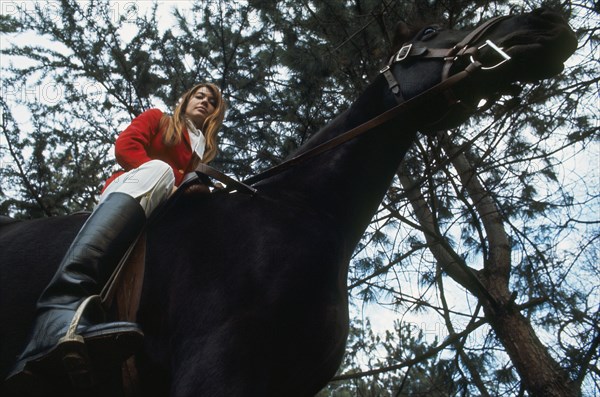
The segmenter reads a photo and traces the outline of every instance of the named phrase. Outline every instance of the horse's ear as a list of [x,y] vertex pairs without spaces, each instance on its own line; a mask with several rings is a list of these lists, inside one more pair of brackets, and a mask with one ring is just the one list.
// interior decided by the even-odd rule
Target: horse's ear
[[393,39],[392,44],[394,48],[399,48],[407,41],[411,38],[412,34],[412,29],[404,22],[402,21],[396,24]]

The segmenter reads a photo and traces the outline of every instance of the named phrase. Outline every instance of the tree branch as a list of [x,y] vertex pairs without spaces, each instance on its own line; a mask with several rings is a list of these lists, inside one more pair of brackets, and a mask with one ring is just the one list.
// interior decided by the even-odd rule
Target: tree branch
[[393,371],[412,366],[430,358],[436,355],[443,350],[454,343],[486,323],[486,320],[480,320],[471,324],[463,331],[448,337],[446,339],[443,343],[420,355],[414,358],[395,365],[378,368],[373,370],[355,373],[351,373],[343,374],[335,377],[330,381],[335,381],[360,378],[362,377],[376,375],[381,373]]
[[[464,341],[458,340],[453,344],[461,360],[465,365],[471,376],[473,382],[483,397],[490,397],[490,396],[479,373],[464,350]],[[447,330],[449,331],[449,335],[455,335],[456,333],[449,315],[449,308],[447,302],[443,283],[443,279],[441,276],[440,268],[438,265],[438,275],[437,277],[438,289],[440,293],[440,298],[443,308],[443,317],[445,321]],[[477,316],[477,312],[481,309],[481,304],[479,304],[473,316],[472,320],[473,322]]]
[[[487,276],[501,283],[503,290],[508,288],[508,281],[510,270],[510,246],[503,222],[502,216],[492,198],[480,182],[475,171],[465,156],[464,152],[459,153],[459,149],[452,143],[448,134],[441,131],[438,135],[441,146],[450,158],[452,158],[452,163],[456,170],[462,183],[472,200],[484,226],[489,247],[489,257],[485,258],[484,265]],[[494,282],[489,284],[499,285]]]
[[34,186],[31,183],[12,144],[11,139],[8,133],[8,128],[7,124],[9,119],[12,121],[9,111],[5,103],[1,103],[3,109],[2,120],[3,118],[2,127],[2,132],[6,139],[9,151],[18,169],[18,173],[21,180],[26,189],[29,193],[30,197],[35,201],[46,216],[50,217],[52,214],[45,205]]
[[429,248],[436,259],[448,275],[474,295],[478,297],[486,299],[494,305],[496,300],[487,290],[476,275],[474,270],[467,266],[463,259],[452,249],[437,229],[434,222],[434,217],[429,208],[421,192],[401,167],[397,173],[406,195],[412,206],[420,225],[419,229],[423,232]]

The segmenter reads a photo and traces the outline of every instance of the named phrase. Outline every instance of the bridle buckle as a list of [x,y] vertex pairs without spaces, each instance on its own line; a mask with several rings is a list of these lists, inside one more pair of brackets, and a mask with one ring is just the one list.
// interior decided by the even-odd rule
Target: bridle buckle
[[[478,47],[477,50],[480,50],[488,46],[494,50],[502,58],[499,62],[494,65],[490,66],[481,66],[481,70],[489,70],[494,69],[500,66],[510,60],[511,58],[504,50],[496,45],[490,40],[486,40],[484,44]],[[470,59],[472,63],[477,62],[471,54]]]
[[393,63],[401,62],[402,61],[408,57],[412,48],[412,42],[411,44],[407,44],[402,47],[397,53],[393,59]]

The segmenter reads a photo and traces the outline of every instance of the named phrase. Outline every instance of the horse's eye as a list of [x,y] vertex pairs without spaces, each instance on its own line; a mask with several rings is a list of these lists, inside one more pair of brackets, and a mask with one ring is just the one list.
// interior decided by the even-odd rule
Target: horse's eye
[[421,39],[427,39],[436,34],[438,30],[437,28],[432,26],[433,27],[428,27],[424,29],[423,30],[421,34]]

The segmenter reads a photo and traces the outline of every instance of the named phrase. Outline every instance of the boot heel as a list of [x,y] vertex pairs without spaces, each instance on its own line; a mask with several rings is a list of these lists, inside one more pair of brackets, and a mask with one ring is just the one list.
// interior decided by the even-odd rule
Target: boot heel
[[72,386],[74,390],[81,391],[93,389],[96,384],[90,358],[87,352],[87,350],[82,338],[81,342],[70,341],[68,342],[62,342],[60,346],[63,366]]
[[77,309],[65,336],[59,339],[58,346],[62,363],[74,389],[77,390],[89,390],[95,385],[92,365],[83,336],[77,334],[77,328],[84,312],[91,303],[99,303],[101,298],[97,295],[93,295],[85,299]]

